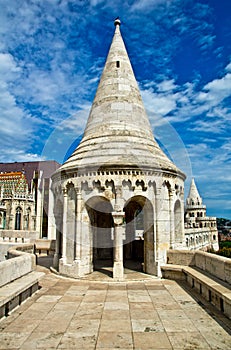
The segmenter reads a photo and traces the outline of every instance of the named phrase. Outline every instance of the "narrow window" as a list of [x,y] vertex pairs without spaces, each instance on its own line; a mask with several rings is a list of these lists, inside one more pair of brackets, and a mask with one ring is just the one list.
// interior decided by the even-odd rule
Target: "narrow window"
[[120,61],[116,61],[116,67],[119,68],[120,68]]

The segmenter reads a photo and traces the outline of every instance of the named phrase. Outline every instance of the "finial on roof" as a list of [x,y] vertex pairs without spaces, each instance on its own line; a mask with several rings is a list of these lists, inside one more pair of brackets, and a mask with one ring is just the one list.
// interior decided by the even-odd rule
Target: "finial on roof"
[[119,17],[117,17],[114,22],[115,27],[116,26],[119,25],[120,26],[121,25],[121,21],[120,21]]

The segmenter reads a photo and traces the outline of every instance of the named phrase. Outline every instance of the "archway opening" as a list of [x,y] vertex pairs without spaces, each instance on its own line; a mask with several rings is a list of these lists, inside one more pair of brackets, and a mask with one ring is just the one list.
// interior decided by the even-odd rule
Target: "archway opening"
[[87,201],[86,206],[87,211],[89,216],[92,235],[92,254],[93,266],[94,270],[101,270],[105,267],[113,267],[113,230],[114,224],[112,214],[113,209],[111,204],[105,197],[95,196]]
[[124,208],[126,225],[125,234],[124,246],[123,251],[123,259],[124,267],[132,270],[139,271],[147,271],[148,260],[149,252],[148,250],[151,246],[152,253],[153,255],[154,247],[154,232],[153,209],[152,205],[149,200],[142,196],[134,196],[127,202]]

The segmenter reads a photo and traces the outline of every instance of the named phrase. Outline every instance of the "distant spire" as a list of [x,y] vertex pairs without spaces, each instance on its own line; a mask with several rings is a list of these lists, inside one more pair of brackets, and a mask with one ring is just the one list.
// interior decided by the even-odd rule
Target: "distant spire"
[[121,25],[121,21],[120,21],[119,17],[117,17],[114,22],[114,25],[117,26],[117,25],[120,26]]
[[192,205],[193,202],[193,205],[201,205],[202,203],[202,198],[200,196],[194,180],[194,178],[192,178],[192,179],[189,192],[187,199],[187,203],[190,205]]

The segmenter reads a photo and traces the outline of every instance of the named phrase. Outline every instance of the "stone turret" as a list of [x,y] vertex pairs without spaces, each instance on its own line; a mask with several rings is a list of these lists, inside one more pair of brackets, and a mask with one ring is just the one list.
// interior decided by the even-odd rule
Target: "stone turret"
[[82,141],[70,157],[60,169],[65,170],[78,169],[78,171],[93,170],[115,168],[119,168],[152,169],[169,172],[175,174],[179,173],[184,179],[184,176],[162,151],[157,143],[154,139],[150,125],[128,55],[120,31],[120,22],[117,18],[115,21],[115,32],[105,65],[93,103],[87,123]]
[[202,199],[200,196],[194,180],[195,179],[192,179],[188,196],[186,200],[186,207],[187,217],[205,217],[206,215],[206,206],[202,204]]
[[206,217],[206,207],[203,203],[201,196],[200,196],[196,185],[194,179],[192,179],[188,196],[186,200],[185,213],[185,234],[186,246],[190,249],[203,249],[212,248],[218,251],[218,237],[217,226],[215,217]]
[[146,273],[160,275],[160,265],[166,262],[166,251],[170,248],[184,246],[184,184],[185,176],[163,152],[155,141],[134,74],[120,31],[120,20],[115,19],[115,32],[89,116],[82,140],[71,156],[52,177],[55,200],[54,208],[55,212],[57,232],[57,242],[54,265],[63,274],[73,277],[80,277],[92,272],[107,261],[110,261],[114,279],[122,280],[124,275],[124,268],[130,261],[135,260]]

